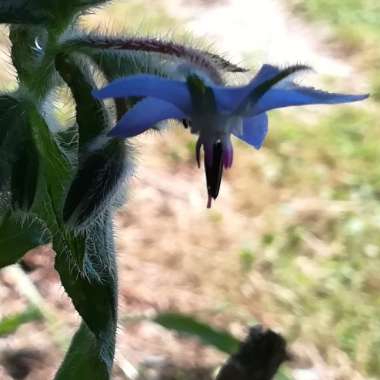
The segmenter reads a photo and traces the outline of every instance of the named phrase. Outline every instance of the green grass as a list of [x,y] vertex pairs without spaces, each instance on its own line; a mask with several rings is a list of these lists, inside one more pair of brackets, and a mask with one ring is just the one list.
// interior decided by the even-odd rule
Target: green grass
[[373,100],[380,101],[380,76],[378,70],[378,63],[380,60],[380,51],[378,40],[380,33],[380,2],[376,0],[311,0],[305,1],[291,0],[296,13],[305,18],[312,21],[319,21],[327,23],[335,34],[334,42],[338,42],[344,50],[343,54],[356,58],[360,67],[366,71],[371,79],[372,84],[371,91]]
[[335,32],[345,39],[346,44],[352,44],[352,42],[363,42],[363,37],[365,37],[365,43],[371,42],[369,37],[375,37],[375,35],[380,29],[380,3],[376,0],[347,0],[343,1],[337,0],[311,0],[307,1],[293,1],[295,4],[295,10],[299,12],[310,20],[321,20],[326,22],[333,27]]

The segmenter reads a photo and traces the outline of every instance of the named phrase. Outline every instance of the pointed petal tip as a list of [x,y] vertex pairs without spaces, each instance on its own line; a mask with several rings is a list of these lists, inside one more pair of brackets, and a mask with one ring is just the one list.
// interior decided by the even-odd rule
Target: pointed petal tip
[[[365,100],[369,98],[370,94],[329,94],[331,93],[326,92],[326,100],[327,98],[326,104],[328,104],[328,97],[332,95],[331,100],[332,100],[331,104],[336,104],[343,103],[341,104],[347,103],[356,102]],[[335,102],[333,97],[335,95]]]
[[354,101],[359,101],[368,99],[371,96],[369,95],[371,94],[368,93],[364,94],[354,95],[357,99]]

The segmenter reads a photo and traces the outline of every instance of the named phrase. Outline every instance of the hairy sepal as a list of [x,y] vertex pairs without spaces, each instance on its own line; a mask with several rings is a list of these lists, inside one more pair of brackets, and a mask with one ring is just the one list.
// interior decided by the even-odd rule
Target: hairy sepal
[[66,196],[63,212],[63,220],[69,227],[77,229],[85,229],[99,219],[107,209],[112,208],[114,199],[124,180],[127,169],[127,148],[122,140],[110,139],[104,135],[112,128],[111,116],[104,103],[94,98],[91,93],[96,87],[94,76],[94,67],[88,58],[64,54],[57,56],[55,64],[58,71],[71,90],[76,104],[76,117],[79,130],[79,168]]
[[84,229],[93,224],[102,216],[104,212],[112,208],[124,181],[128,171],[127,148],[123,140],[111,139],[106,142],[104,146],[88,153],[82,160],[77,173],[71,185],[65,201],[63,213],[63,218],[65,223],[72,228],[78,229]]
[[76,118],[79,131],[79,148],[81,152],[85,151],[87,147],[91,144],[101,135],[106,133],[111,127],[111,117],[109,112],[102,101],[95,99],[91,94],[93,90],[97,88],[95,80],[97,73],[95,72],[96,68],[89,58],[82,55],[68,55],[63,53],[56,56],[55,63],[55,67],[63,79],[70,89],[76,105]]

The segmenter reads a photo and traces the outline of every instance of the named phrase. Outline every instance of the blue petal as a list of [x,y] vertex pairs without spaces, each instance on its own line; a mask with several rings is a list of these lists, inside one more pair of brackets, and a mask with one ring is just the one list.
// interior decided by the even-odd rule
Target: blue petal
[[152,97],[160,99],[173,104],[187,114],[191,114],[191,97],[185,82],[162,78],[154,75],[144,74],[135,75],[115,80],[103,88],[93,92],[93,96],[99,99],[111,98],[142,97]]
[[317,104],[333,104],[346,103],[358,101],[368,98],[368,94],[360,95],[351,95],[334,93],[330,93],[312,88],[298,86],[294,83],[290,83],[285,88],[278,87],[274,87],[264,94],[256,104],[250,109],[250,114],[253,115],[268,111],[272,109],[293,106]]
[[242,133],[240,134],[234,133],[234,135],[257,149],[260,149],[264,141],[268,131],[268,119],[267,114],[263,113],[256,116],[244,119],[243,124]]
[[109,136],[121,137],[126,138],[133,137],[143,132],[152,127],[158,122],[169,119],[183,119],[187,117],[183,112],[172,104],[162,100],[148,97],[138,103],[122,117],[115,127],[109,132]]
[[269,80],[279,74],[281,70],[275,66],[264,64],[256,75],[251,81],[248,85],[237,87],[222,87],[214,86],[213,89],[217,104],[220,111],[231,112],[235,111],[241,104],[248,95],[252,92],[254,88],[266,81]]

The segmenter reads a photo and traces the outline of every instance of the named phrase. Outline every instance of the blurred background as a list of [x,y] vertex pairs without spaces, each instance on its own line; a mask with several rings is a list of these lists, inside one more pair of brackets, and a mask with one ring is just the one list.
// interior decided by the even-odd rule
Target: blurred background
[[[252,70],[247,76],[231,77],[230,83],[247,81],[262,63],[284,64],[307,63],[315,68],[317,75],[305,78],[304,82],[339,92],[371,92],[371,100],[358,104],[329,107],[308,107],[271,112],[270,132],[263,149],[256,151],[236,141],[236,156],[233,168],[225,174],[220,195],[211,210],[206,209],[207,195],[203,171],[196,168],[194,154],[195,139],[181,128],[172,128],[160,134],[147,134],[136,139],[136,173],[130,181],[128,203],[117,213],[116,222],[120,284],[120,323],[114,379],[137,379],[142,369],[146,379],[210,379],[215,368],[225,360],[226,355],[196,338],[179,334],[151,321],[152,316],[169,311],[184,314],[241,338],[245,336],[247,326],[260,323],[281,333],[288,339],[294,359],[284,371],[283,379],[308,380],[347,380],[380,379],[380,203],[380,118],[380,4],[378,0],[202,0],[119,0],[82,20],[83,28],[90,28],[102,24],[132,35],[148,35],[201,41],[229,59]],[[46,247],[29,253],[20,265],[7,268],[0,273],[0,380],[18,379],[39,380],[52,378],[79,320],[53,269],[53,258]],[[8,86],[12,74],[9,60],[7,32],[4,28],[0,82]]]

